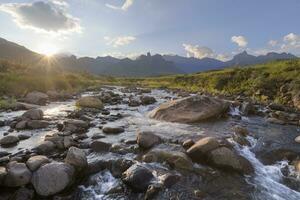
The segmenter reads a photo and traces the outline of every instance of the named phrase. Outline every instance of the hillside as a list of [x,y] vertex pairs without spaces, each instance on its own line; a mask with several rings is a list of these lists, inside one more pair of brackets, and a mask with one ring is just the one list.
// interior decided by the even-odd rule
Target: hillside
[[275,61],[263,64],[245,67],[228,68],[221,70],[210,71],[187,75],[165,76],[156,78],[138,79],[120,79],[120,84],[138,84],[142,86],[158,88],[163,87],[163,88],[180,89],[195,92],[208,92],[213,94],[232,95],[238,95],[250,97],[261,101],[265,101],[269,100],[285,104],[293,105],[293,99],[300,98],[299,94],[300,88],[300,59],[295,60]]

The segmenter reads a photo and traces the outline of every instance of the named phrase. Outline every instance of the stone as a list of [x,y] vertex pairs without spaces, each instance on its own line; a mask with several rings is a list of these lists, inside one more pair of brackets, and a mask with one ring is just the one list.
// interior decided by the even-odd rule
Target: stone
[[215,166],[226,169],[232,170],[243,173],[248,174],[253,173],[254,170],[252,165],[251,164],[248,160],[241,156],[240,156],[232,150],[226,147],[221,147],[211,151],[210,160]]
[[137,100],[131,98],[130,100],[129,98],[128,106],[133,107],[137,107],[141,105],[141,104],[142,103]]
[[37,193],[42,196],[50,196],[58,193],[62,191],[72,184],[74,177],[75,172],[74,167],[68,164],[64,163],[56,163],[52,163],[46,164],[42,166],[35,172],[33,174],[31,182],[33,185]]
[[37,92],[36,91],[28,93],[24,99],[25,102],[27,103],[39,105],[46,105],[47,102],[49,97],[48,96],[47,94],[41,92]]
[[160,178],[163,184],[166,188],[169,188],[175,184],[181,179],[181,175],[177,174],[164,174],[166,175],[162,175]]
[[141,131],[143,132],[138,132],[137,135],[137,143],[141,148],[148,149],[161,142],[161,138],[153,133],[154,132]]
[[65,163],[67,163],[75,167],[75,168],[80,170],[86,167],[87,167],[88,163],[87,162],[87,158],[84,151],[81,149],[74,147],[70,147],[68,151],[67,155],[65,159]]
[[157,120],[161,120],[170,122],[189,123],[193,123],[200,122],[211,119],[216,119],[222,116],[229,108],[229,103],[219,99],[212,97],[196,95],[182,99],[176,100],[171,101],[161,105],[149,113],[149,117]]
[[7,174],[4,183],[5,186],[12,187],[18,187],[26,185],[29,183],[32,175],[30,171],[24,163],[19,163],[15,161],[13,161],[7,164]]
[[19,142],[19,138],[17,136],[11,135],[10,135],[3,137],[0,141],[0,145],[3,146],[8,146],[17,144]]
[[33,200],[34,198],[34,190],[25,188],[26,187],[22,187],[20,188],[14,193],[10,199],[15,200]]
[[4,183],[7,173],[7,171],[5,167],[0,166],[0,186]]
[[55,144],[53,142],[49,141],[44,141],[41,143],[36,147],[37,153],[42,154],[46,154],[44,155],[51,154],[55,149]]
[[234,125],[233,130],[235,133],[245,137],[249,135],[249,133],[247,129],[241,126],[235,126]]
[[182,145],[185,149],[188,149],[196,143],[191,139],[187,139],[189,140],[184,141]]
[[295,142],[299,143],[300,145],[300,136],[298,136],[295,138]]
[[145,192],[147,189],[150,184],[151,186],[151,182],[154,177],[151,171],[146,167],[142,165],[136,164],[132,166],[124,172],[122,177],[122,181],[131,187],[134,191],[141,192]]
[[27,128],[32,129],[40,129],[47,128],[50,124],[49,122],[42,120],[29,120],[27,123]]
[[106,136],[100,133],[97,133],[93,134],[94,135],[90,138],[95,139],[101,139],[106,137]]
[[92,150],[96,152],[108,152],[110,149],[112,145],[109,143],[104,142],[99,140],[96,140],[92,142],[91,145],[90,144]]
[[142,105],[150,105],[155,103],[156,101],[157,100],[153,97],[149,96],[141,96],[140,99]]
[[29,133],[20,133],[18,136],[19,140],[25,140],[30,138],[31,136],[31,134]]
[[286,124],[286,122],[282,120],[271,117],[272,118],[267,118],[267,120],[266,121],[270,123],[278,124],[282,125]]
[[79,120],[71,119],[69,120],[68,120],[64,122],[64,126],[63,130],[64,132],[77,133],[82,133],[87,131],[89,127],[89,123],[82,120]]
[[250,102],[243,102],[241,106],[240,105],[240,110],[243,115],[247,115],[255,113],[254,112],[254,108],[252,103]]
[[124,132],[124,128],[119,126],[109,125],[105,125],[102,130],[104,133],[109,134],[118,134]]
[[15,129],[19,130],[23,130],[27,128],[27,120],[23,120],[19,122],[15,125]]
[[49,163],[50,161],[46,156],[38,155],[36,156],[31,157],[27,160],[26,164],[28,168],[32,171],[36,171],[38,168],[44,164]]
[[63,139],[64,148],[68,149],[69,148],[72,146],[75,146],[76,144],[72,136],[65,136]]
[[86,97],[82,97],[78,100],[77,100],[76,104],[78,107],[85,108],[89,108],[102,109],[104,108],[103,104],[101,100],[95,97],[87,96]]
[[42,110],[38,109],[32,109],[27,111],[22,115],[23,120],[24,119],[37,120],[42,120],[44,115]]
[[193,161],[200,162],[204,160],[206,156],[206,154],[215,149],[219,147],[219,143],[217,139],[213,137],[206,137],[202,139],[201,139],[198,141],[192,146],[187,150],[187,154],[191,157]]
[[244,137],[241,135],[237,134],[233,134],[233,140],[239,144],[243,146],[250,146],[251,145],[249,141]]

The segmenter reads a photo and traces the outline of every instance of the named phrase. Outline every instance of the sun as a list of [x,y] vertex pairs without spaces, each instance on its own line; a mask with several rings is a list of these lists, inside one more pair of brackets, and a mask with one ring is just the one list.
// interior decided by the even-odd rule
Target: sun
[[51,57],[58,53],[59,49],[55,44],[47,43],[43,43],[41,44],[40,44],[37,51],[42,54],[46,56],[47,57]]

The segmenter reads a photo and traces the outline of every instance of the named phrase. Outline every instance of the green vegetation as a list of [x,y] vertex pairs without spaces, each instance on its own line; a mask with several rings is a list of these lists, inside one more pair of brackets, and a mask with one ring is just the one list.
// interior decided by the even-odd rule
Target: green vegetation
[[193,92],[208,92],[212,94],[235,95],[245,95],[262,101],[269,100],[285,104],[291,103],[292,96],[298,91],[300,91],[300,60],[287,60],[283,61],[275,61],[264,64],[246,67],[227,68],[222,70],[218,70],[186,75],[165,76],[154,78],[147,78],[143,79],[139,78],[133,79],[119,79],[119,84],[137,84],[141,86],[156,88],[161,88],[180,89]]

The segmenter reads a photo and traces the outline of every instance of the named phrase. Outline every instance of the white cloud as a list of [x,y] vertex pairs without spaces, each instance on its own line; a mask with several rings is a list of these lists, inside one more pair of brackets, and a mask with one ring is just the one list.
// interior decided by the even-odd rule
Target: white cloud
[[107,7],[117,10],[121,10],[125,11],[129,10],[127,9],[132,6],[134,2],[134,0],[125,0],[124,4],[120,7],[109,4],[106,4]]
[[198,45],[184,44],[182,45],[187,53],[187,57],[194,57],[199,59],[206,58],[213,58],[218,59],[224,61],[229,60],[230,58],[230,56],[226,54],[215,54],[213,50],[208,47],[199,47]]
[[33,3],[14,3],[0,4],[0,10],[10,14],[13,18],[15,23],[22,28],[31,29],[40,32],[55,34],[63,34],[73,32],[80,32],[82,28],[81,28],[79,19],[74,17],[67,12],[66,9],[68,5],[65,1],[59,0],[53,0],[48,2],[42,1],[37,1]]
[[248,44],[248,43],[247,39],[243,36],[232,36],[231,41],[237,44],[238,46],[243,48],[247,46]]
[[103,39],[107,41],[107,45],[112,45],[113,47],[117,47],[127,45],[131,43],[136,40],[136,38],[132,36],[121,36],[113,38],[106,36],[107,37],[103,37],[105,38]]
[[269,46],[274,47],[278,44],[278,41],[276,40],[270,40],[268,43]]

